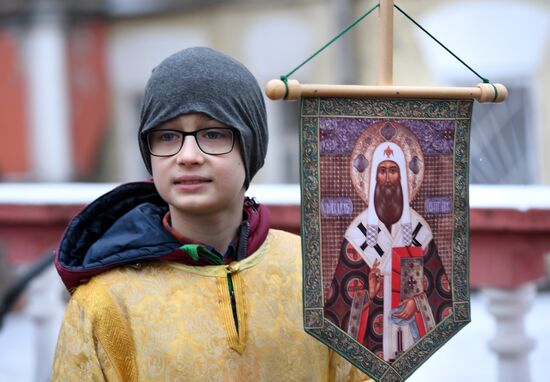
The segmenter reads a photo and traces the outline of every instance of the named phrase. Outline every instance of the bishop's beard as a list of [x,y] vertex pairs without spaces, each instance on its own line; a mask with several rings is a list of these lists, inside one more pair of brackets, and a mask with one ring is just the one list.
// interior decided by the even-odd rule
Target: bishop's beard
[[381,182],[377,182],[375,187],[374,200],[375,211],[380,221],[382,221],[385,225],[390,226],[400,220],[403,210],[403,191],[400,183],[394,184],[385,184]]

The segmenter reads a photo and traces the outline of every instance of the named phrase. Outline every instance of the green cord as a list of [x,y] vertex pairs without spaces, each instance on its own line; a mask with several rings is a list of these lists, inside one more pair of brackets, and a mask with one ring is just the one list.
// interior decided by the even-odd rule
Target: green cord
[[202,245],[198,244],[184,244],[179,249],[185,252],[197,263],[201,258],[208,262],[212,264],[222,265],[223,263],[222,259],[221,259]]
[[286,100],[288,95],[289,90],[288,85],[288,77],[282,75],[280,78],[283,82],[285,85],[285,92],[283,98],[284,99]]
[[376,5],[341,31],[327,43],[323,47],[318,50],[303,62],[283,77],[287,78],[316,56],[329,46],[335,41],[341,37],[357,24],[361,21],[373,11],[380,6],[377,3]]
[[[341,31],[327,43],[295,68],[285,75],[280,76],[281,81],[285,84],[285,91],[283,99],[287,99],[289,90],[288,85],[288,77],[290,76],[315,57],[334,42],[341,37],[372,12],[380,6],[378,3],[357,19],[354,21]],[[490,81],[479,74],[431,34],[398,6],[394,3],[394,7],[442,47],[449,53],[466,67],[485,83],[490,83]],[[497,89],[493,86],[495,90],[495,100],[498,95]]]
[[494,103],[498,97],[498,92],[497,87],[493,84],[491,83],[492,86],[494,90],[495,94],[495,95],[492,101]]
[[431,34],[417,22],[400,8],[400,7],[395,4],[394,3],[394,7],[398,10],[406,17],[418,27],[435,41],[449,53],[455,58],[459,61],[485,83],[490,83],[490,81],[480,75],[456,55],[444,45]]
[[285,75],[283,75],[279,78],[285,83],[285,94],[283,99],[286,99],[288,92],[288,77],[298,70],[316,56],[329,46],[335,41],[341,37],[378,7],[380,6],[377,4],[369,10],[341,31],[327,43],[323,47],[319,49],[299,65],[295,68]]
[[195,261],[199,261],[198,247],[199,249],[200,245],[196,244],[185,244],[180,247],[180,250],[184,251]]

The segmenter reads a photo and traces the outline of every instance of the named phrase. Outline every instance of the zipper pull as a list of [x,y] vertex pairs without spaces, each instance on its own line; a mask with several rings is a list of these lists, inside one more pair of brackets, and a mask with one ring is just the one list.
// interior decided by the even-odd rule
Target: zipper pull
[[255,197],[246,197],[245,202],[245,206],[249,207],[255,212],[257,212],[259,204],[257,201]]

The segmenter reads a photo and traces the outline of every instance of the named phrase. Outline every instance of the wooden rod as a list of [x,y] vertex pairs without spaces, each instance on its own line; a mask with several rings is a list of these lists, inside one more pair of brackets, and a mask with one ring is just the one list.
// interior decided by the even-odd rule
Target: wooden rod
[[[374,86],[307,84],[301,84],[296,80],[288,80],[288,92],[283,81],[275,79],[268,82],[265,89],[266,95],[273,100],[296,100],[302,97],[354,97],[377,98],[427,98],[450,99],[474,99],[481,103],[498,103],[503,101],[507,98],[508,92],[505,86],[497,83],[495,84],[481,83],[473,87],[435,87],[403,86]],[[288,97],[284,98],[286,92]]]
[[394,4],[393,0],[380,0],[379,5],[379,45],[378,49],[379,53],[378,85],[385,86],[389,86],[393,84],[393,12]]

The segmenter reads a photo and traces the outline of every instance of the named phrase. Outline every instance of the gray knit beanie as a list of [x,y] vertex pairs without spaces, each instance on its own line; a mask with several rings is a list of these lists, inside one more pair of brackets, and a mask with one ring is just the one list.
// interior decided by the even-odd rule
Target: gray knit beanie
[[225,124],[238,130],[241,150],[246,172],[245,186],[247,189],[252,178],[263,165],[266,154],[268,141],[268,132],[265,105],[261,90],[256,80],[246,67],[231,57],[209,48],[196,47],[183,50],[168,57],[154,69],[146,85],[141,111],[141,120],[139,130],[139,142],[141,154],[148,171],[152,174],[150,155],[147,145],[145,133],[162,123],[181,115],[193,112],[201,112]]

